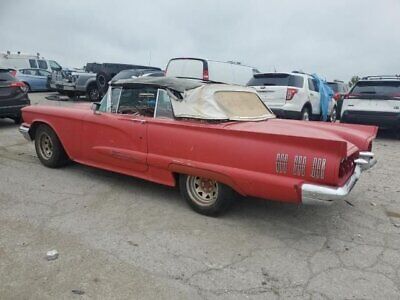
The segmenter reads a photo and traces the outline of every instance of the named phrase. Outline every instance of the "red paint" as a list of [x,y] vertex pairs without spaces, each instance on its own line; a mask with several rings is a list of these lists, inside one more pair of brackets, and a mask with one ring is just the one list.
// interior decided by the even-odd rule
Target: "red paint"
[[[196,175],[225,183],[241,194],[274,200],[297,203],[301,202],[299,189],[303,183],[316,183],[333,186],[342,186],[351,174],[352,169],[349,165],[339,168],[343,159],[357,157],[359,151],[368,151],[377,131],[377,127],[356,125],[274,119],[258,122],[232,122],[215,124],[199,121],[156,119],[146,117],[103,113],[94,114],[87,105],[77,105],[71,108],[61,107],[31,106],[23,109],[23,118],[28,126],[34,126],[39,122],[46,123],[55,130],[70,158],[76,162],[172,186],[176,185],[174,173]],[[314,157],[326,159],[326,171],[323,179],[311,178],[312,163]],[[276,157],[278,152],[288,154],[287,174],[276,174]],[[306,156],[307,160],[304,177],[293,174],[295,155]]]

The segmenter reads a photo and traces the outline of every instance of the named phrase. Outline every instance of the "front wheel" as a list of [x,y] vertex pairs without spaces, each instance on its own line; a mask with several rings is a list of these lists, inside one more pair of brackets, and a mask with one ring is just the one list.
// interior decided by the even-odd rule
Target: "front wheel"
[[201,214],[209,216],[216,216],[228,208],[232,202],[235,196],[234,191],[229,187],[214,180],[197,176],[181,175],[179,181],[181,194],[186,201],[193,210]]
[[100,97],[100,93],[98,88],[97,85],[92,85],[88,87],[87,93],[87,97],[91,102],[95,102],[99,101]]
[[36,130],[35,137],[35,147],[37,155],[42,164],[50,168],[57,168],[66,165],[68,162],[68,157],[59,139],[54,131],[48,126],[43,124],[39,126]]

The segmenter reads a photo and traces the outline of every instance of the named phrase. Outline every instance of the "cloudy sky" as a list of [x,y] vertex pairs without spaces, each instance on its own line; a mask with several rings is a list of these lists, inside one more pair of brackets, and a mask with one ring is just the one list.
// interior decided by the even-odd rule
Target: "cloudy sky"
[[0,2],[0,52],[11,51],[20,51],[24,53],[39,53],[49,59],[55,59],[62,65],[73,67],[83,66],[87,62],[111,62],[149,64],[164,68],[171,57],[184,56],[193,56],[225,61],[232,60],[257,67],[261,71],[282,71],[301,70],[309,72],[316,72],[330,80],[335,79],[348,80],[352,75],[385,74],[400,74],[400,0],[267,0],[226,0],[221,1],[213,0],[192,1],[188,0],[118,1],[99,1],[6,0]]

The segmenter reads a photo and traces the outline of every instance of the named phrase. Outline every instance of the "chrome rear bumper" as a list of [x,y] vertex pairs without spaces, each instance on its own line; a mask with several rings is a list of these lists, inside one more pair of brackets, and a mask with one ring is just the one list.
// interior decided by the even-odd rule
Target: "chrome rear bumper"
[[355,160],[356,166],[354,172],[344,185],[340,187],[334,187],[321,185],[311,184],[303,184],[301,188],[302,200],[302,204],[329,204],[336,200],[342,199],[348,195],[353,188],[360,177],[362,172],[369,169],[374,166],[377,162],[372,152],[360,152],[359,158]]
[[29,141],[33,141],[32,140],[30,136],[29,131],[30,128],[24,124],[23,124],[19,127],[19,131],[24,137],[26,139]]

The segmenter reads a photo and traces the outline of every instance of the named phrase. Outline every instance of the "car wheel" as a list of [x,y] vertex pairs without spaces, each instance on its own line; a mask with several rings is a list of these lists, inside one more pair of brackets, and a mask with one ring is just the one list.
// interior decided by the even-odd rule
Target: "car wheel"
[[98,88],[100,94],[103,95],[105,94],[108,87],[108,83],[110,79],[108,75],[104,72],[99,72],[96,77],[96,81]]
[[234,191],[229,187],[214,180],[197,176],[181,175],[179,185],[180,183],[180,190],[183,197],[194,211],[207,216],[216,216],[228,208],[235,197]]
[[37,155],[42,164],[48,167],[53,168],[57,168],[66,165],[68,162],[68,157],[59,139],[56,134],[49,126],[45,125],[41,125],[36,129],[35,138],[35,147]]
[[301,112],[301,120],[308,121],[310,120],[310,109],[308,107],[304,107]]
[[330,122],[335,123],[337,120],[337,107],[334,107],[332,110],[331,114],[328,120]]
[[100,93],[98,87],[96,85],[88,86],[87,97],[90,100],[88,101],[94,102],[98,101],[100,97]]

